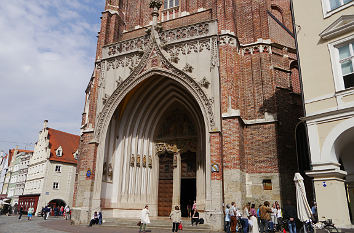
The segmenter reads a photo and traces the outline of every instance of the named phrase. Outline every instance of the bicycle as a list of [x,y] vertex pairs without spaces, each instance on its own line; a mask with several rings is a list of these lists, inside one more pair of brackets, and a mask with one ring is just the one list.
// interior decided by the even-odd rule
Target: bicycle
[[321,224],[324,224],[322,225],[323,229],[327,230],[327,231],[332,233],[333,232],[339,232],[337,228],[336,228],[332,222],[332,219],[328,219],[324,221],[320,221]]
[[331,219],[328,219],[324,221],[321,221],[315,224],[310,220],[304,224],[300,230],[300,233],[315,233],[320,229],[325,231],[326,232],[330,233],[335,232],[339,232],[337,228],[333,224]]

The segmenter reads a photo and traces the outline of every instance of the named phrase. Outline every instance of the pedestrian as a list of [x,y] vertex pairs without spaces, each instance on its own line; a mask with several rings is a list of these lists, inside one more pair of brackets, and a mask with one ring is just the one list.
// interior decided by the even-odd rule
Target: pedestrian
[[46,209],[45,220],[47,220],[50,214],[51,210],[50,206],[47,206]]
[[276,204],[274,203],[271,208],[272,211],[271,216],[271,220],[269,225],[270,225],[269,227],[271,232],[274,232],[275,231],[275,227],[277,224],[277,216],[276,218],[277,213]]
[[102,212],[100,211],[98,215],[99,217],[99,225],[102,225]]
[[196,227],[198,225],[199,221],[199,213],[196,208],[195,208],[193,213],[191,221],[193,227],[194,222],[195,224],[196,222]]
[[141,221],[140,228],[139,232],[146,232],[146,225],[149,224],[150,224],[150,220],[149,216],[150,212],[148,208],[148,205],[146,205],[144,209],[141,212]]
[[61,206],[60,209],[59,215],[62,216],[64,212],[64,206]]
[[23,208],[21,205],[19,212],[19,218],[17,219],[21,220],[23,213]]
[[192,213],[192,205],[191,200],[189,200],[187,206],[187,213],[188,217],[191,217]]
[[89,227],[92,227],[92,225],[100,223],[99,222],[97,211],[95,211],[92,219],[90,220]]
[[260,207],[263,205],[261,204],[260,204],[257,210],[257,221],[259,228],[259,232],[260,230]]
[[56,206],[54,209],[54,215],[57,216],[59,215],[59,208]]
[[282,211],[280,207],[280,204],[277,204],[276,206],[277,212],[276,216],[277,220],[277,226],[276,228],[279,232],[281,228],[282,219],[283,219]]
[[230,220],[231,222],[230,215],[230,205],[228,204],[226,205],[225,214],[225,232],[230,233]]
[[289,232],[292,233],[296,233],[296,221],[297,215],[296,208],[292,205],[291,204],[291,203],[288,199],[287,204],[284,208],[284,213],[283,213],[285,220],[286,218],[288,222]]
[[233,202],[231,203],[230,212],[230,227],[231,233],[235,233],[236,231],[236,226],[237,222],[236,215],[236,206],[235,202]]
[[317,204],[315,201],[314,204],[312,208],[311,207],[312,216],[313,214],[313,219],[314,223],[317,223],[318,221],[317,205]]
[[192,213],[197,207],[196,200],[194,200],[192,208]]
[[244,207],[241,213],[241,221],[243,228],[243,233],[247,233],[248,232],[248,228],[249,224],[248,219],[250,214],[249,213],[250,204],[248,202]]
[[65,211],[65,219],[67,220],[71,219],[70,212],[70,207],[68,206],[67,205],[64,211]]
[[171,212],[169,216],[172,221],[172,232],[178,232],[179,226],[181,223],[181,212],[178,206],[175,206],[175,209],[172,211]]
[[45,206],[42,211],[43,212],[43,216],[42,214],[44,220],[48,219],[47,218],[47,206]]
[[34,211],[34,209],[31,205],[29,209],[28,207],[28,220],[32,221],[30,220],[32,220],[32,216]]
[[266,201],[263,203],[265,204],[260,207],[260,231],[261,233],[265,232],[269,232],[268,225],[269,227],[269,222],[271,218],[270,217],[270,213],[272,213],[272,211],[270,207],[269,208],[270,203],[267,201]]
[[248,221],[252,224],[250,224],[252,228],[252,229],[251,233],[259,233],[259,229],[257,216],[257,212],[255,208],[255,204],[253,204],[251,205],[250,214],[250,221]]

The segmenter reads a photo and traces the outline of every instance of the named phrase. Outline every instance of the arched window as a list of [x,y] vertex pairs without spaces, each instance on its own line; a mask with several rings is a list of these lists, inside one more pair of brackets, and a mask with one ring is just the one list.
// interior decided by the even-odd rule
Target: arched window
[[292,91],[296,93],[301,93],[301,89],[299,73],[298,65],[296,61],[295,61],[290,64],[291,76],[291,81]]
[[272,5],[271,8],[271,12],[280,22],[284,24],[283,13],[282,9],[279,7],[275,5]]

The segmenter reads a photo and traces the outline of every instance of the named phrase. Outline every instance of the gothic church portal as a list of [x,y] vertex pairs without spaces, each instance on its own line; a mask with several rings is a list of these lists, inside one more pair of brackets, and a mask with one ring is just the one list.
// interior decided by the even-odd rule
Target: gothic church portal
[[262,200],[281,201],[293,195],[291,180],[296,164],[294,133],[298,118],[302,116],[300,91],[289,0],[201,0],[196,1],[180,0],[158,1],[107,0],[105,10],[102,14],[101,29],[99,33],[95,68],[87,89],[85,107],[82,119],[82,130],[74,195],[73,220],[77,223],[87,222],[94,211],[102,210],[105,217],[126,218],[135,218],[143,207],[148,203],[152,216],[168,216],[173,206],[180,205],[184,214],[188,202],[195,200],[202,216],[215,230],[223,227],[223,203],[237,202],[239,207],[249,201],[259,204]]

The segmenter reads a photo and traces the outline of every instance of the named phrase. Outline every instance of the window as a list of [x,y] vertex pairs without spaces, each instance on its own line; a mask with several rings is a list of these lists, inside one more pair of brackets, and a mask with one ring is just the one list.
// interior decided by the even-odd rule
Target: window
[[338,47],[339,59],[340,68],[342,77],[343,78],[344,86],[345,89],[352,87],[354,87],[354,75],[353,71],[354,57],[354,51],[353,53],[354,45],[354,41],[352,42],[347,44],[340,47]]
[[325,18],[330,16],[343,9],[350,7],[354,5],[354,0],[322,0],[322,4],[323,12]]
[[167,9],[179,6],[179,0],[164,0],[164,9]]
[[271,179],[266,179],[262,181],[263,185],[263,189],[266,190],[272,190],[272,183]]
[[74,159],[77,160],[78,158],[78,149],[73,155]]
[[353,70],[354,64],[354,35],[350,37],[330,44],[329,45],[329,49],[331,54],[332,66],[334,77],[335,84],[336,88],[336,91],[341,91],[350,88],[354,88],[354,68]]
[[61,166],[57,165],[56,164],[55,172],[59,172],[60,174],[61,170]]
[[53,189],[59,189],[59,185],[58,182],[53,182]]
[[341,6],[353,1],[354,0],[328,0],[329,2],[329,10],[327,11],[331,11],[340,7],[341,7]]
[[62,155],[62,151],[63,153],[61,145],[56,151],[56,156],[61,157]]

